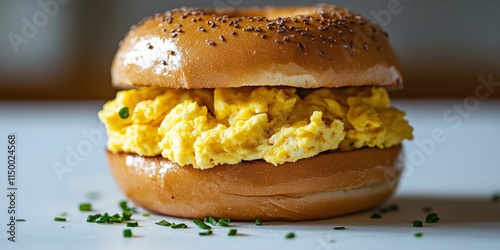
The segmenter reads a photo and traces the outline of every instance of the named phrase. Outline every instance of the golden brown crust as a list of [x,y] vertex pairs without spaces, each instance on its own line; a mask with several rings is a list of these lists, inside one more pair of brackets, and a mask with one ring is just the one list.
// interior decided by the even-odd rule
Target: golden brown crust
[[121,45],[114,59],[112,69],[112,78],[114,86],[124,88],[142,86],[180,88],[212,88],[254,86],[286,86],[308,88],[377,85],[378,86],[394,86],[401,83],[401,67],[384,31],[368,20],[343,8],[322,5],[313,7],[242,9],[207,9],[203,10],[185,9],[177,9],[146,19],[128,33]]
[[161,157],[143,157],[139,155],[107,153],[112,172],[120,187],[127,197],[137,204],[151,211],[163,214],[191,218],[202,218],[206,216],[227,217],[236,220],[252,221],[258,218],[264,220],[298,220],[321,219],[369,208],[381,203],[393,193],[402,169],[402,150],[400,145],[385,149],[365,148],[347,152],[326,152],[310,158],[300,160],[294,163],[285,163],[277,166],[261,161],[244,162],[234,165],[223,165],[207,170],[195,169],[189,166],[182,167]]

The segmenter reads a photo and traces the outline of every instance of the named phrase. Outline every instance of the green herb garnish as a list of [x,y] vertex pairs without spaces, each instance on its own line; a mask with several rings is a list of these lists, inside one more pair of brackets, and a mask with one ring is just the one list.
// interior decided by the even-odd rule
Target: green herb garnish
[[16,222],[24,222],[27,220],[23,219],[16,219]]
[[418,220],[415,220],[411,222],[413,225],[413,227],[423,227],[423,225],[422,221]]
[[228,233],[228,236],[233,236],[237,235],[237,230],[235,229],[230,229]]
[[173,224],[165,220],[161,220],[161,221],[154,223],[161,226],[165,226],[169,227]]
[[426,218],[426,222],[429,223],[433,223],[438,222],[440,218],[438,217],[436,213],[431,213],[427,214]]
[[128,227],[138,227],[138,222],[127,222],[126,225]]
[[123,220],[130,220],[132,215],[132,211],[131,210],[127,208],[128,209],[124,209],[122,213]]
[[228,218],[220,218],[218,222],[219,226],[224,227],[229,227],[230,225],[230,219]]
[[347,228],[343,226],[338,226],[340,227],[333,227],[334,230],[344,230]]
[[294,234],[296,233],[290,232],[287,234],[286,234],[285,238],[287,239],[291,239],[295,238],[296,235]]
[[217,223],[217,219],[216,221],[211,215],[210,217],[208,217],[206,222],[208,222],[214,226],[216,226],[218,222]]
[[83,203],[79,205],[79,209],[80,211],[84,211],[89,212],[87,211],[92,211],[92,205],[89,203]]
[[208,236],[213,234],[214,233],[210,230],[203,232],[199,232],[199,235],[202,236]]
[[188,226],[186,224],[182,223],[178,224],[172,223],[171,228],[175,229],[184,228],[188,228]]
[[98,214],[95,214],[97,215],[88,215],[87,220],[85,221],[90,222],[96,222],[96,220],[102,215]]
[[150,215],[150,213],[143,213],[142,215],[145,217],[149,217]]
[[108,222],[109,216],[109,214],[107,213],[102,214],[104,215],[99,216],[99,218],[96,218],[95,222],[98,223],[104,223]]
[[122,210],[128,209],[127,201],[125,200],[121,201],[120,200],[119,205]]
[[422,237],[423,235],[423,233],[421,232],[417,232],[419,233],[415,233],[414,236],[418,238]]
[[256,219],[255,221],[255,225],[260,226],[262,225],[262,221],[260,219]]
[[197,225],[198,227],[202,229],[207,230],[211,229],[211,227],[207,225],[201,220],[200,219],[197,219],[193,220],[193,223]]
[[383,217],[378,213],[374,213],[369,217],[372,219],[379,219]]
[[65,222],[66,220],[66,218],[59,217],[55,217],[54,220],[54,221],[59,222]]
[[128,107],[122,107],[118,112],[120,118],[123,119],[127,119],[129,116],[129,111]]
[[123,232],[123,237],[128,238],[132,237],[132,231],[129,229],[124,229]]

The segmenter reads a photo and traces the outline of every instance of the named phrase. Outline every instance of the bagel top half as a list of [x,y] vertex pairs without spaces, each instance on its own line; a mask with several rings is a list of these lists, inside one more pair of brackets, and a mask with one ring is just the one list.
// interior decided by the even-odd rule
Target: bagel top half
[[131,29],[122,42],[112,64],[112,77],[113,85],[120,88],[141,87],[162,87],[182,89],[219,88],[250,86],[285,86],[301,88],[335,88],[349,86],[386,86],[399,87],[402,82],[402,75],[399,61],[389,43],[387,34],[376,24],[344,8],[321,5],[310,7],[229,9],[176,9],[145,19]]

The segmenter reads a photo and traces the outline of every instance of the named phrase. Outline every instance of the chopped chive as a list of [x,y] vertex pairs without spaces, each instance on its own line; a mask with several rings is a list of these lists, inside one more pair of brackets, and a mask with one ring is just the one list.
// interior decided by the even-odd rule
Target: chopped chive
[[131,210],[127,208],[128,209],[124,209],[122,213],[122,216],[123,220],[130,220],[132,215],[132,211]]
[[228,233],[228,236],[233,236],[237,235],[237,229],[230,229]]
[[172,223],[171,228],[175,229],[184,228],[188,228],[188,226],[186,224],[182,223],[178,224]]
[[150,215],[150,213],[143,213],[144,218],[145,217],[149,217]]
[[383,217],[378,213],[374,213],[369,217],[372,219],[379,219]]
[[120,118],[123,119],[127,119],[129,116],[129,111],[128,107],[122,107],[118,112]]
[[209,217],[204,217],[203,221],[205,222],[209,222]]
[[421,232],[417,232],[419,233],[415,233],[414,236],[418,238],[422,237],[423,235],[423,233]]
[[161,221],[154,223],[161,226],[166,226],[168,227],[172,225],[173,224],[165,220],[161,220]]
[[261,226],[262,225],[262,221],[260,219],[256,219],[255,221],[255,225]]
[[423,227],[423,225],[422,221],[418,220],[415,220],[411,222],[413,225],[413,227]]
[[438,222],[440,218],[438,217],[436,213],[431,213],[427,214],[426,218],[426,222],[429,223],[433,223]]
[[208,216],[208,221],[206,222],[208,222],[214,226],[216,226],[218,222],[217,223],[217,219],[216,221],[211,215],[209,218]]
[[129,229],[124,229],[123,232],[123,237],[128,238],[132,237],[132,231]]
[[16,219],[16,222],[24,222],[27,220],[23,219]]
[[213,231],[211,230],[207,230],[209,231],[199,232],[200,237],[201,236],[208,236],[213,234]]
[[95,222],[98,223],[104,223],[108,221],[109,217],[108,213],[104,213],[103,215],[99,216],[99,218],[97,218]]
[[334,230],[344,230],[347,228],[343,226],[338,226],[340,227],[333,227]]
[[200,219],[197,219],[193,220],[193,223],[197,225],[198,227],[202,229],[207,230],[211,229],[211,227],[207,225],[201,220]]
[[65,222],[66,220],[66,218],[59,217],[55,217],[54,220],[54,221],[59,222]]
[[92,205],[89,203],[81,203],[83,204],[79,204],[79,209],[80,211],[84,211],[89,212],[87,211],[92,211]]
[[286,234],[285,238],[287,239],[291,239],[295,238],[296,235],[294,234],[296,233],[290,232],[287,234]]
[[230,219],[228,218],[220,218],[218,222],[219,226],[224,227],[229,227],[230,225]]
[[433,210],[433,208],[431,207],[423,207],[422,210],[423,212],[428,213],[432,212]]
[[88,215],[87,220],[85,221],[90,222],[95,222],[96,220],[96,219],[95,215]]
[[125,200],[121,201],[120,200],[119,205],[122,210],[124,210],[128,208],[127,201]]
[[127,222],[126,225],[128,227],[138,227],[138,222]]

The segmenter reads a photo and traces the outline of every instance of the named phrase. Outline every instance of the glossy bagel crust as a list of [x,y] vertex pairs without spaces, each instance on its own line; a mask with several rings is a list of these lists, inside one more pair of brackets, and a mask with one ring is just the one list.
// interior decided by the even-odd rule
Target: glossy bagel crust
[[300,220],[321,219],[353,212],[369,208],[381,203],[391,195],[396,188],[402,168],[402,150],[401,145],[384,149],[366,148],[345,152],[329,151],[310,158],[300,160],[294,163],[286,163],[276,166],[260,160],[240,163],[233,165],[223,165],[207,170],[194,169],[190,166],[180,166],[162,157],[144,157],[130,154],[106,152],[113,175],[124,194],[136,204],[156,213],[189,218],[202,218],[207,216],[228,217],[234,220],[250,221],[255,219],[268,220]]
[[122,42],[114,59],[111,72],[113,85],[120,88],[126,88],[143,86],[187,89],[194,88],[217,88],[251,86],[287,86],[305,88],[356,86],[400,86],[402,82],[400,63],[389,43],[387,35],[379,26],[360,16],[344,8],[324,5],[309,7],[275,7],[240,9],[176,9],[145,19],[131,29]]

